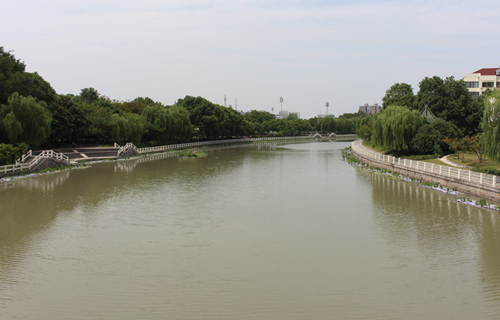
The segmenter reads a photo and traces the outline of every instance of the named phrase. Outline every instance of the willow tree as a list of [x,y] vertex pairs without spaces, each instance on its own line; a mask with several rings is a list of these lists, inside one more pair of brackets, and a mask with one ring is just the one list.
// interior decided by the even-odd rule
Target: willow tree
[[484,144],[485,149],[485,153],[487,157],[495,162],[500,162],[500,91],[496,90],[491,94],[490,99],[485,100],[485,107],[483,119],[482,124],[483,133],[483,137],[482,141]]
[[25,97],[21,96],[16,92],[9,97],[7,105],[2,105],[0,112],[0,130],[4,139],[13,144],[20,142],[24,142],[34,146],[38,146],[42,143],[47,140],[51,132],[51,126],[52,118],[45,102],[41,101],[37,102],[35,98],[31,97]]
[[408,150],[411,142],[418,130],[425,122],[423,117],[415,110],[412,111],[406,107],[400,106],[389,106],[381,111],[381,112],[375,115],[373,123],[373,130],[371,139],[375,144],[390,150],[399,151]]
[[175,128],[175,139],[181,142],[186,142],[191,140],[193,133],[193,127],[190,120],[190,115],[188,111],[183,107],[178,106],[174,106],[169,109],[173,116],[175,120],[176,127]]
[[111,117],[112,128],[111,129],[111,134],[113,139],[120,144],[122,144],[126,141],[131,141],[136,144],[140,143],[142,139],[144,132],[144,122],[143,118],[138,115],[134,114],[124,114],[126,115],[113,114]]

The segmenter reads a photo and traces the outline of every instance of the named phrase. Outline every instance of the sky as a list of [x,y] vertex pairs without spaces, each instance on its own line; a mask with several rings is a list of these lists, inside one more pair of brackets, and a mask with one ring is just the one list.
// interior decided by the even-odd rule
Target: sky
[[300,112],[301,118],[307,119],[328,112],[324,104],[329,103],[328,113],[336,115],[358,111],[360,105],[379,103],[387,90],[395,83],[410,83],[416,95],[421,79],[434,76],[460,78],[482,68],[500,67],[500,0],[451,1],[403,0],[399,1],[253,0],[144,0],[140,1],[118,0],[3,0],[0,12],[0,45],[26,63],[26,71],[39,73],[60,94],[79,94],[82,88],[92,87],[112,99],[125,101],[146,96],[168,105],[187,95],[203,97],[215,103],[230,106],[244,111],[255,110]]

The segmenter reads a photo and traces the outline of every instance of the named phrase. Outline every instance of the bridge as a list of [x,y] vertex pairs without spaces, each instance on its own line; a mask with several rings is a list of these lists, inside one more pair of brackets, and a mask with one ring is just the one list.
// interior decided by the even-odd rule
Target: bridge
[[316,134],[310,133],[310,137],[316,141],[353,141],[357,139],[357,138],[356,134],[348,134],[338,135],[334,133],[314,133]]

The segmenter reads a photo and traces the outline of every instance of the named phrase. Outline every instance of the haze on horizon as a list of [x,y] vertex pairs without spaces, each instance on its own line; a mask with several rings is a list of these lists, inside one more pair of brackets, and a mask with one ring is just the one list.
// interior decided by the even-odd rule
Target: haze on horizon
[[93,87],[111,99],[130,100],[140,96],[171,104],[187,95],[200,96],[222,105],[226,94],[228,106],[237,103],[238,110],[280,110],[280,97],[284,97],[283,110],[300,112],[302,118],[310,118],[325,112],[325,101],[330,103],[329,113],[338,114],[357,111],[360,105],[378,103],[392,84],[403,82],[411,84],[416,94],[420,80],[427,76],[462,78],[466,74],[482,68],[499,66],[500,2],[492,0],[466,1],[272,1],[251,0],[237,1],[220,0],[212,1],[146,0],[141,2],[110,0],[47,1],[17,0],[4,3],[0,12],[0,45],[26,63],[28,72],[37,71],[60,94],[78,94],[82,88]]

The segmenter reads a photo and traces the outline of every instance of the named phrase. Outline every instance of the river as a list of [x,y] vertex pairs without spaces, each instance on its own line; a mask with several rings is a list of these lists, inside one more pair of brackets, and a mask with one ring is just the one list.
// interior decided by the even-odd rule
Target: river
[[123,161],[94,164],[90,168],[8,182],[0,184],[0,319],[357,319],[500,319],[500,216],[498,212],[457,204],[453,196],[351,166],[341,160],[341,150],[351,143],[323,143],[256,145],[211,151],[208,157],[191,161],[174,158]]

